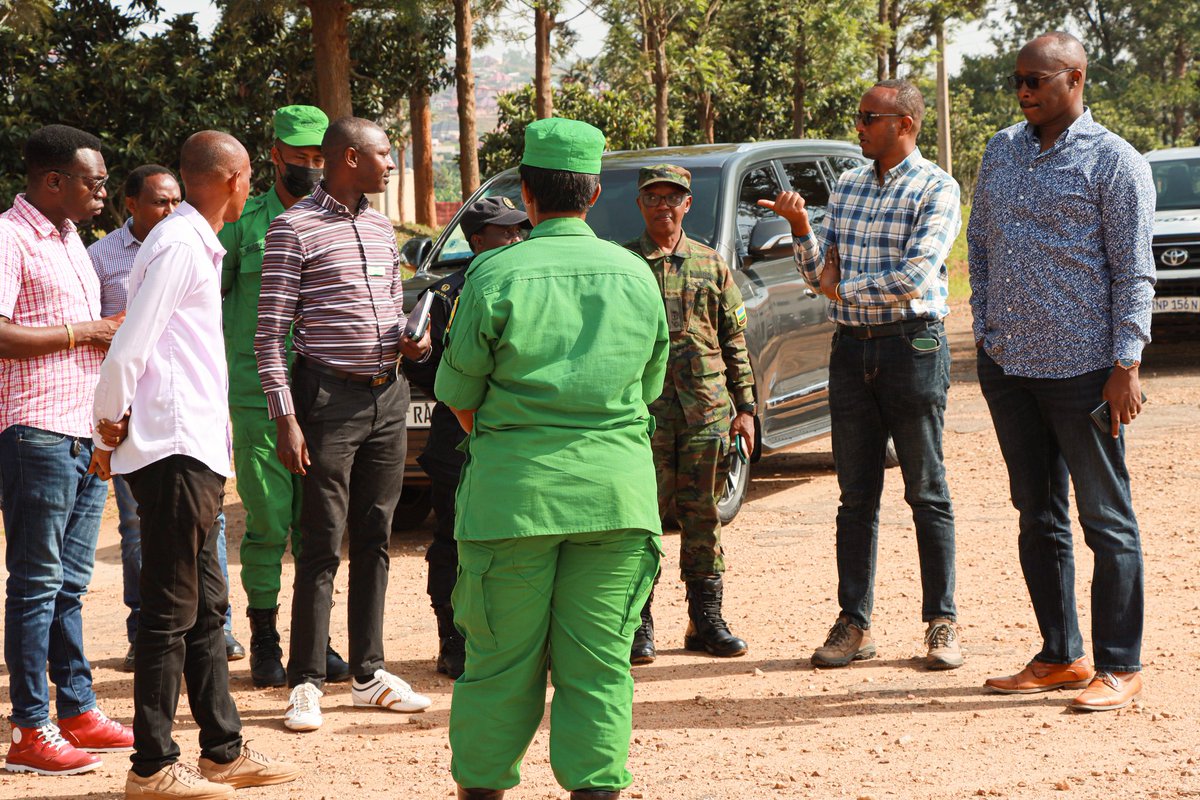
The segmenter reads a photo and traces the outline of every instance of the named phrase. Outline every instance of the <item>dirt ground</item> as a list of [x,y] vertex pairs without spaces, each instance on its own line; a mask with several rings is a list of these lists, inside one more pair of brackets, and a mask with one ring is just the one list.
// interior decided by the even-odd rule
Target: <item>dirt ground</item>
[[[751,646],[747,657],[724,661],[684,652],[685,607],[678,572],[677,534],[670,532],[656,611],[660,647],[657,663],[636,669],[635,729],[629,765],[635,780],[624,796],[635,798],[921,798],[1006,797],[1167,798],[1200,796],[1200,702],[1188,687],[1200,682],[1200,609],[1196,491],[1200,474],[1194,434],[1200,427],[1200,348],[1180,333],[1146,351],[1142,382],[1151,402],[1128,434],[1129,462],[1146,557],[1145,695],[1123,712],[1077,716],[1066,709],[1071,693],[1004,697],[983,692],[984,678],[1017,670],[1040,646],[1016,555],[1016,514],[1009,504],[1005,469],[974,374],[967,308],[959,307],[949,320],[956,362],[947,418],[945,452],[958,529],[958,604],[967,664],[954,672],[932,673],[921,669],[920,587],[911,521],[897,474],[889,474],[881,516],[875,628],[880,657],[839,670],[815,670],[807,659],[836,616],[833,520],[838,491],[827,439],[755,464],[750,500],[724,535],[728,561],[726,617]],[[247,660],[232,665],[233,688],[248,737],[258,749],[305,765],[305,776],[293,785],[238,792],[253,798],[452,798],[446,729],[453,683],[434,672],[435,624],[424,591],[426,528],[393,538],[387,649],[390,668],[434,700],[430,711],[412,716],[352,709],[346,685],[332,686],[323,703],[327,723],[318,733],[295,735],[281,725],[287,691],[253,689]],[[84,614],[97,691],[105,712],[124,721],[132,719],[132,677],[116,670],[126,649],[115,506],[110,503],[99,545],[96,571]],[[58,778],[0,774],[0,798],[121,798],[127,763],[124,754],[109,754],[102,768],[86,776]],[[525,758],[522,784],[508,795],[513,798],[564,798],[550,772],[545,724]],[[227,503],[236,633],[248,645],[249,633],[238,579],[237,546],[245,522],[234,492]],[[1078,561],[1080,615],[1086,639],[1091,558],[1079,536]],[[183,700],[175,729],[186,760],[197,758],[196,728]],[[334,612],[335,643],[345,646],[344,602]]]

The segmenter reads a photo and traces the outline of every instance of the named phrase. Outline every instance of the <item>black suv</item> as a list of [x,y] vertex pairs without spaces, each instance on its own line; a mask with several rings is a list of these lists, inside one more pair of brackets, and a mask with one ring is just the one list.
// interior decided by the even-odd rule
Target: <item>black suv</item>
[[[732,267],[749,315],[746,336],[755,377],[758,408],[757,435],[752,460],[828,433],[828,350],[832,329],[827,317],[827,301],[805,285],[794,264],[788,223],[756,203],[759,199],[774,199],[784,188],[799,191],[806,199],[814,224],[819,224],[837,177],[845,170],[867,163],[858,147],[841,142],[817,140],[789,140],[740,144],[721,144],[605,153],[603,160],[600,199],[586,218],[599,237],[622,243],[639,236],[645,226],[635,201],[637,171],[644,166],[672,162],[692,172],[693,205],[683,224],[688,236],[717,250]],[[451,272],[465,268],[472,257],[456,216],[435,241],[417,238],[406,243],[403,256],[416,268],[416,276],[404,284],[409,307],[423,289]],[[404,494],[394,520],[396,529],[418,526],[429,512],[428,480],[414,460],[423,447],[432,401],[413,386],[413,404],[409,419],[409,452]],[[750,477],[748,469],[734,456],[720,507],[722,522],[732,521],[744,500]],[[521,203],[518,173],[512,168],[493,177],[468,201],[500,195]]]

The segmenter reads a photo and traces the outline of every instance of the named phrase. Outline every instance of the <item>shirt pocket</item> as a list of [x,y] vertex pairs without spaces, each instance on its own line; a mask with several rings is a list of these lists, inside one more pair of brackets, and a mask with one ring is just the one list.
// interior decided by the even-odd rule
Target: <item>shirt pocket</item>
[[256,241],[252,241],[242,245],[238,250],[239,262],[239,271],[246,273],[261,273],[265,248],[265,237]]

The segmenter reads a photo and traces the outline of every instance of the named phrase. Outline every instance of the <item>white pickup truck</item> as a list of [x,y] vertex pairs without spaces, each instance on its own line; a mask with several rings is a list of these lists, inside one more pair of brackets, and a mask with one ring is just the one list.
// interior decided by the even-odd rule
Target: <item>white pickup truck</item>
[[1200,147],[1155,150],[1145,155],[1152,168],[1157,197],[1153,243],[1153,251],[1157,273],[1154,313],[1158,319],[1186,319],[1175,315],[1200,315]]

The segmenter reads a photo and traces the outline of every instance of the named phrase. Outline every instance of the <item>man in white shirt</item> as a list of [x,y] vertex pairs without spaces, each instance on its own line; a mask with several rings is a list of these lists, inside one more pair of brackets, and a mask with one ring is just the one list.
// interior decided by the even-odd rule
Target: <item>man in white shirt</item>
[[[181,173],[189,199],[147,235],[129,276],[128,333],[115,339],[102,366],[93,409],[95,421],[120,419],[130,413],[128,436],[114,451],[97,431],[91,468],[106,480],[114,471],[125,476],[138,503],[142,522],[141,611],[135,645],[134,690],[135,708],[133,765],[126,782],[126,797],[232,799],[234,787],[283,783],[299,776],[296,767],[270,760],[243,745],[239,715],[230,694],[222,625],[229,591],[217,561],[216,546],[225,481],[231,472],[228,437],[213,433],[227,431],[226,368],[221,322],[220,271],[224,251],[215,235],[225,222],[237,221],[249,192],[250,161],[244,147],[228,134],[205,130],[186,140],[181,155]],[[170,735],[182,680],[186,682],[191,710],[200,730],[199,773],[178,763],[180,751]]]

